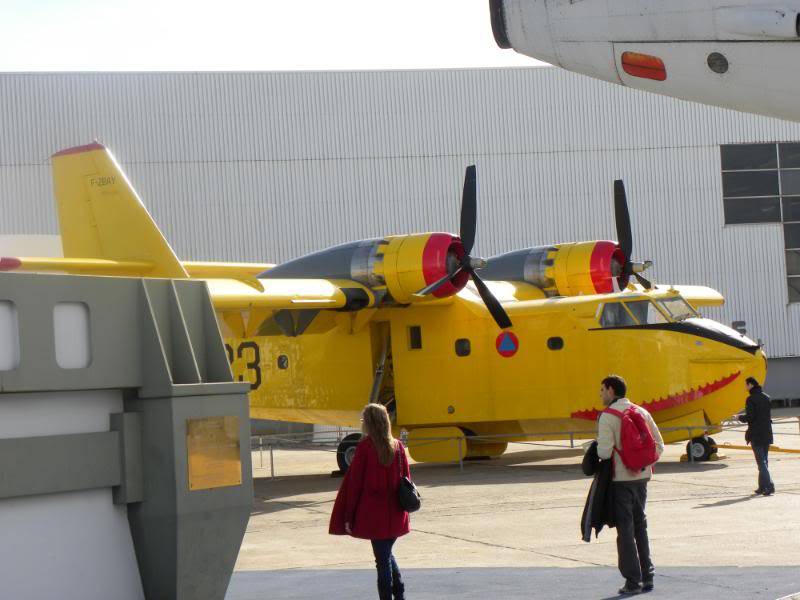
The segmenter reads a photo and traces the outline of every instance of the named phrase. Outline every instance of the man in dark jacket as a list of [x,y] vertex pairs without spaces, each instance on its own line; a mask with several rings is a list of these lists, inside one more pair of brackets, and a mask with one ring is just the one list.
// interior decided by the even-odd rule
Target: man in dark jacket
[[752,446],[759,473],[758,488],[755,493],[767,496],[771,495],[776,491],[768,469],[768,450],[773,441],[773,437],[771,417],[770,398],[763,391],[758,381],[752,377],[748,377],[745,383],[750,395],[746,401],[746,414],[738,416],[740,421],[748,424],[745,440]]

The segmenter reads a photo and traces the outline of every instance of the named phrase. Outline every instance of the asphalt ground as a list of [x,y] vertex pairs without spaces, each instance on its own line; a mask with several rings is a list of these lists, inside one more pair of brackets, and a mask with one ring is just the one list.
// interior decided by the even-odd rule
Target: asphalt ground
[[[588,545],[580,540],[580,518],[590,481],[580,472],[581,450],[566,443],[515,444],[500,460],[467,462],[462,472],[457,465],[412,465],[412,474],[423,495],[424,509],[412,516],[412,533],[397,542],[395,554],[405,578],[408,598],[581,599],[615,598],[622,581],[616,569],[615,531],[605,530]],[[647,598],[684,599],[778,599],[800,592],[800,453],[770,453],[770,467],[778,492],[772,497],[753,496],[757,474],[751,451],[726,449],[721,461],[691,464],[679,461],[684,445],[669,445],[649,486],[648,517],[652,553],[656,567],[656,588]],[[330,477],[336,456],[321,450],[275,450],[276,479],[269,478],[269,459],[254,455],[256,500],[226,600],[376,598],[373,559],[368,541],[327,535],[328,520],[340,479]],[[776,424],[776,446],[800,450],[800,428],[796,419]],[[738,429],[713,436],[717,441],[743,445],[743,431]]]

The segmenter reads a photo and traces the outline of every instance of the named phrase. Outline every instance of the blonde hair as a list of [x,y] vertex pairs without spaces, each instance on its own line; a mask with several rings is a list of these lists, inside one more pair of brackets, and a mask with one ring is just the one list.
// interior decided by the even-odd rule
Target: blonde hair
[[396,448],[396,442],[391,433],[391,426],[389,416],[385,406],[378,404],[367,404],[362,412],[362,431],[365,435],[370,437],[376,449],[380,463],[385,466],[390,465],[393,461]]

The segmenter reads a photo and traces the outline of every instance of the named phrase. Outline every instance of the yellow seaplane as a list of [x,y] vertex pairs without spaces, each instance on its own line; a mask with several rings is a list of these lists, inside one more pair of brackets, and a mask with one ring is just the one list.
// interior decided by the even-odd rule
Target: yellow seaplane
[[[98,142],[61,151],[51,158],[64,258],[1,258],[0,269],[206,280],[235,378],[250,382],[251,417],[357,428],[363,404],[374,401],[387,405],[396,428],[407,432],[411,454],[419,462],[502,455],[508,442],[535,439],[591,438],[599,409],[598,382],[609,373],[622,374],[628,382],[629,396],[651,412],[668,442],[688,440],[687,448],[695,459],[708,459],[715,447],[708,434],[744,406],[746,377],[765,378],[766,358],[761,346],[731,328],[701,316],[698,309],[724,303],[719,292],[700,286],[653,285],[642,274],[652,263],[632,261],[632,235],[624,185],[616,181],[614,203],[619,241],[594,241],[556,244],[504,253],[486,260],[471,255],[477,223],[477,186],[475,166],[467,168],[463,190],[460,235],[440,232],[389,236],[344,244],[279,264],[203,263],[178,260],[109,150]],[[340,468],[347,469],[358,435],[345,437],[337,453]]]

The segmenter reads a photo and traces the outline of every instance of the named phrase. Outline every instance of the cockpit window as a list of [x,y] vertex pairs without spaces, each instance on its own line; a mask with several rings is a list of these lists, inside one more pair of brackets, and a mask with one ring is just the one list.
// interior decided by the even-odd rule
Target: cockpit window
[[679,321],[698,316],[696,312],[683,298],[676,297],[674,298],[664,299],[659,302],[662,306],[674,320]]
[[668,320],[650,300],[639,300],[625,303],[640,324],[659,324],[668,322]]
[[641,324],[657,324],[669,322],[661,311],[649,300],[638,300],[621,303],[609,303],[604,305],[600,320],[601,326],[605,328],[616,327],[634,326]]
[[605,328],[617,327],[632,326],[637,324],[630,314],[625,308],[622,303],[609,303],[604,305],[600,320],[601,326]]

